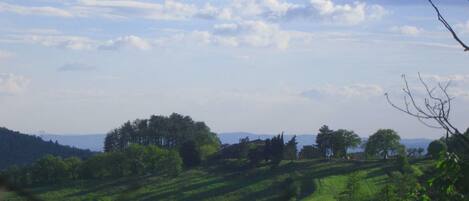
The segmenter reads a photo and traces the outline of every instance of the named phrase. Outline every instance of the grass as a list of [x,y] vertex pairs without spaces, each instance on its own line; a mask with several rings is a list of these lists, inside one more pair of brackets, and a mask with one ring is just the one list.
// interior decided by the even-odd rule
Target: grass
[[[387,177],[386,171],[392,170],[392,164],[375,161],[362,162],[352,161],[331,161],[308,160],[291,162],[284,161],[281,165],[273,169],[267,166],[241,171],[226,165],[209,166],[184,171],[179,176],[172,178],[145,176],[107,180],[77,181],[56,185],[34,188],[29,190],[44,200],[51,201],[91,201],[140,200],[144,201],[157,200],[168,200],[189,201],[198,200],[215,201],[222,200],[226,201],[237,200],[284,200],[283,196],[285,192],[283,184],[286,178],[293,177],[299,182],[301,190],[299,199],[307,201],[333,201],[335,196],[344,190],[348,174],[355,171],[359,171],[362,178],[362,193],[371,196],[379,190]],[[9,193],[5,200],[17,201],[22,200]],[[428,165],[428,161],[414,166],[423,166]]]

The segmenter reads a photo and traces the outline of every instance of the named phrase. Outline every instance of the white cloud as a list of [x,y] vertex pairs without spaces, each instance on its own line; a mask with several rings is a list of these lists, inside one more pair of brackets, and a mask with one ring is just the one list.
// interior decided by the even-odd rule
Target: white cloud
[[0,95],[2,94],[11,95],[20,93],[26,88],[29,83],[28,79],[22,76],[11,74],[0,74]]
[[308,32],[290,31],[281,29],[279,25],[274,23],[270,23],[263,21],[258,20],[254,21],[242,21],[235,23],[216,24],[211,31],[195,31],[184,38],[191,41],[196,41],[208,44],[213,44],[226,46],[239,47],[243,46],[263,48],[270,47],[280,49],[285,49],[289,47],[293,41],[303,44],[310,42],[313,34]]
[[147,50],[151,48],[151,44],[146,40],[142,38],[133,35],[129,35],[129,36],[118,37],[118,38],[111,40],[108,41],[104,44],[99,47],[101,49],[112,50],[124,48],[133,48],[141,50]]
[[364,2],[359,2],[338,4],[331,0],[311,0],[307,3],[303,4],[295,3],[283,0],[231,0],[224,5],[214,6],[209,3],[201,6],[194,4],[181,2],[174,0],[168,0],[158,3],[145,1],[129,0],[80,0],[76,2],[64,3],[63,8],[47,7],[31,7],[8,4],[4,3],[0,4],[0,10],[24,14],[48,15],[66,17],[100,17],[117,19],[140,18],[158,20],[185,20],[197,18],[208,19],[233,20],[279,20],[283,19],[304,18],[317,19],[318,17],[330,22],[337,24],[354,25],[361,23],[367,20],[374,20],[379,19],[389,12],[381,6],[374,4],[370,5]]
[[233,24],[225,24],[215,25],[213,34],[218,42],[245,45],[256,47],[275,47],[280,49],[284,49],[288,47],[290,39],[290,34],[287,32],[280,29],[278,25],[274,24],[270,24],[262,21],[244,21],[239,23]]
[[305,4],[300,4],[279,0],[233,0],[230,4],[222,8],[212,9],[214,15],[219,13],[214,11],[224,11],[225,13],[229,13],[230,19],[243,20],[278,20],[287,19],[306,18],[316,20],[318,17],[330,23],[346,25],[355,25],[363,22],[367,20],[377,20],[389,13],[384,7],[375,4],[369,5],[364,2],[355,2],[352,4],[337,4],[330,0],[312,0]]
[[318,87],[302,92],[301,95],[305,97],[318,100],[326,98],[367,98],[379,96],[383,95],[384,91],[382,87],[378,85],[370,84],[355,84],[347,86],[340,86],[330,85]]
[[421,33],[425,31],[421,28],[416,27],[416,26],[405,25],[403,26],[396,26],[391,28],[391,31],[405,35],[412,36],[417,36],[421,34]]
[[66,17],[73,17],[73,14],[66,10],[53,7],[46,6],[42,7],[32,7],[16,5],[5,3],[0,2],[0,12],[10,12],[19,14],[24,15],[43,15],[47,16]]
[[376,20],[381,18],[389,12],[383,7],[379,5],[368,5],[363,2],[355,2],[352,4],[337,4],[330,0],[311,0],[310,2],[312,7],[319,15],[321,17],[327,21],[338,24],[349,25],[356,25],[361,23],[367,20]]

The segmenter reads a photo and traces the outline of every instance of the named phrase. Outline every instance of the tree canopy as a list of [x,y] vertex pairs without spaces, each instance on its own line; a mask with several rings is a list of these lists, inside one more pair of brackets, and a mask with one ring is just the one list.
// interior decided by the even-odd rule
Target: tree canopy
[[316,142],[319,149],[324,157],[331,157],[329,156],[338,157],[342,157],[346,155],[349,148],[357,147],[361,142],[361,138],[353,131],[348,130],[344,129],[340,129],[336,131],[331,130],[326,124],[319,129],[319,132],[316,138]]
[[365,152],[369,155],[379,155],[383,157],[383,159],[387,159],[392,154],[397,152],[401,147],[400,142],[400,136],[394,130],[390,129],[379,129],[377,132],[370,136],[367,142],[366,141]]
[[194,142],[198,152],[200,152],[202,159],[216,152],[220,146],[220,142],[216,134],[210,131],[210,128],[203,122],[195,122],[191,117],[173,113],[169,117],[152,115],[149,119],[138,119],[132,122],[129,121],[125,123],[120,127],[109,132],[105,138],[104,149],[107,152],[122,150],[126,149],[129,145],[133,144],[150,145],[155,145],[162,148],[183,150],[181,148],[186,142],[190,141]]

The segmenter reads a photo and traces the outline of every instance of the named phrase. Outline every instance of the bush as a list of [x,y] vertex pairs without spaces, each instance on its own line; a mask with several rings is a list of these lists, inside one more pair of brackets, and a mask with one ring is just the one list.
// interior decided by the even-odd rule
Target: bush
[[429,145],[427,149],[428,155],[430,155],[433,159],[437,159],[439,158],[441,153],[444,152],[446,152],[447,148],[446,144],[443,141],[439,140],[433,140]]

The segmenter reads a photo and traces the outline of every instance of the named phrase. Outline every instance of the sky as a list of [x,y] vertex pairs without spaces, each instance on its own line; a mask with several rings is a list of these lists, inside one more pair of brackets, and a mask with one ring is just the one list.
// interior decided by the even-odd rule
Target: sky
[[[465,52],[437,20],[435,12],[426,0],[379,0],[357,1],[335,0],[228,0],[194,1],[168,0],[164,1],[124,0],[1,0],[0,5],[0,126],[28,133],[88,134],[105,133],[127,121],[157,115],[168,115],[174,112],[190,116],[197,121],[204,121],[214,132],[228,132],[243,131],[259,133],[316,133],[320,126],[326,124],[333,129],[351,129],[364,138],[380,128],[393,128],[404,138],[437,138],[443,135],[441,130],[427,128],[416,120],[392,108],[386,101],[384,93],[388,92],[395,103],[402,103],[402,74],[406,74],[410,84],[419,93],[422,89],[418,82],[418,72],[431,85],[452,80],[451,93],[454,98],[452,120],[462,131],[469,127],[469,53]],[[469,2],[465,0],[434,0],[458,34],[469,43]]]

